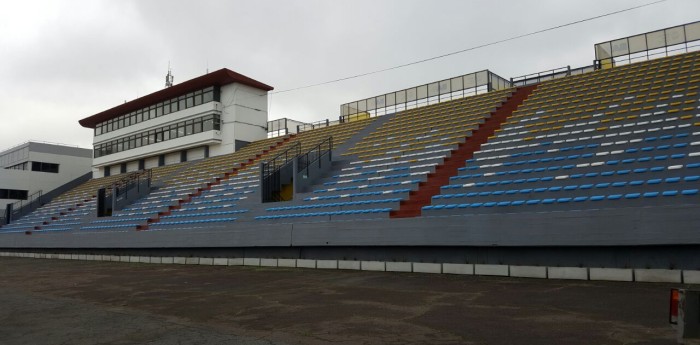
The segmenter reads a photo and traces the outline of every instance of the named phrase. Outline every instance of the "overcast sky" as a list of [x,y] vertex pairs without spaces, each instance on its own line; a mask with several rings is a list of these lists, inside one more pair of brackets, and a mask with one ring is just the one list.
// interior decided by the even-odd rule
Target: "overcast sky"
[[[0,150],[28,140],[39,140],[91,147],[92,130],[81,127],[78,120],[163,88],[169,60],[177,83],[225,67],[283,90],[390,67],[646,3],[652,0],[517,1],[376,1],[284,1],[116,1],[3,1],[0,13]],[[270,102],[269,119],[284,117],[307,121],[338,117],[339,104],[484,69],[489,69],[506,78],[568,65],[575,67],[591,64],[594,57],[593,45],[599,42],[699,20],[700,0],[670,0],[663,3],[422,64],[343,82],[273,95]]]

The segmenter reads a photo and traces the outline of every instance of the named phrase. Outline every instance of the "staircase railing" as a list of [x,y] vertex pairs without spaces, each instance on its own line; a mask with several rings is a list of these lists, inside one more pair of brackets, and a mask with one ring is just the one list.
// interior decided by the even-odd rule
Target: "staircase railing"
[[150,193],[152,176],[152,170],[149,169],[133,173],[113,183],[111,186],[98,190],[98,209],[97,213],[98,217],[109,216],[115,211],[121,210],[132,202]]
[[282,168],[292,163],[295,158],[301,154],[301,146],[300,142],[295,142],[292,146],[271,159],[261,163],[261,182],[262,202],[269,202],[280,201],[280,196],[282,180]]
[[333,138],[334,137],[330,136],[304,154],[300,155],[297,167],[297,173],[301,173],[306,171],[308,175],[309,167],[310,166],[315,163],[318,163],[318,166],[321,167],[321,157],[327,154],[332,154],[333,146]]
[[40,190],[28,196],[26,200],[20,200],[11,204],[7,205],[6,219],[2,221],[6,223],[10,223],[16,220],[33,211],[42,205],[42,200],[43,192],[44,191]]

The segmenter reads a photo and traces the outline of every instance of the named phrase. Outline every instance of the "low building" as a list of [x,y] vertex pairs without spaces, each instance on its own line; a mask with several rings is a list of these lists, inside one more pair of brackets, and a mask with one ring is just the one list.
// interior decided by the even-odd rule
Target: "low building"
[[67,183],[83,176],[91,171],[92,157],[92,150],[66,145],[29,141],[0,152],[0,217],[5,214],[6,205],[15,202],[29,199],[33,195],[39,192],[47,193]]

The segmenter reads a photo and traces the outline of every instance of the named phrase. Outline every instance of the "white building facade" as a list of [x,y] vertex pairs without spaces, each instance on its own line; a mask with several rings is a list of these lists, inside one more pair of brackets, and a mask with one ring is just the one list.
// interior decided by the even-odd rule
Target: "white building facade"
[[150,94],[81,120],[80,125],[94,129],[94,156],[92,167],[95,178],[232,153],[251,142],[267,138],[267,94],[272,87],[227,69],[222,69]]
[[45,194],[67,183],[83,176],[91,171],[92,155],[92,150],[64,145],[36,142],[30,141],[0,152],[0,218],[3,214],[7,204],[25,200],[39,192]]

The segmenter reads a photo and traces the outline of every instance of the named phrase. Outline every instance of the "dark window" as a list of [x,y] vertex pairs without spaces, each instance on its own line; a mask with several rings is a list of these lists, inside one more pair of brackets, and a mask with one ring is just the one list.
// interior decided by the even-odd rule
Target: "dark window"
[[28,196],[28,191],[26,190],[3,189],[2,189],[0,189],[0,199],[8,199],[23,200],[27,200]]
[[32,171],[42,172],[53,173],[58,173],[59,169],[59,165],[54,163],[35,162],[31,162],[32,164]]

